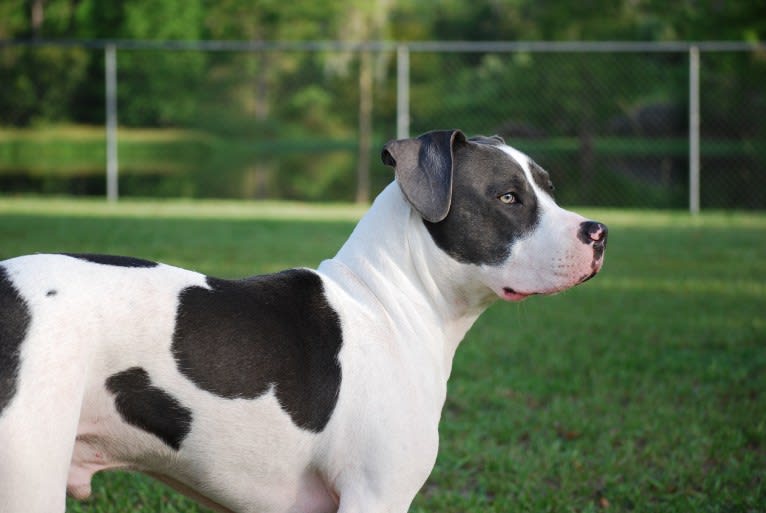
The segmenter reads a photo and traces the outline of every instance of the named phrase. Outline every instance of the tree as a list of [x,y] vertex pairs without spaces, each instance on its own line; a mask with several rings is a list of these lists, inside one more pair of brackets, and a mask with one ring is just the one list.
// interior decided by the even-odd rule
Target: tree
[[[15,47],[6,49],[0,55],[0,81],[3,92],[0,96],[0,123],[12,125],[23,126],[39,121],[56,121],[67,119],[71,114],[71,104],[70,99],[85,76],[88,62],[88,52],[79,48],[56,48],[52,47],[34,48]],[[12,0],[0,4],[0,37],[25,39],[66,37],[70,35],[76,2],[68,0],[35,1]]]
[[[206,54],[200,52],[135,50],[118,52],[118,60],[120,123],[135,126],[177,126],[196,118],[197,88],[205,69]],[[90,31],[88,37],[107,38],[172,40],[196,40],[202,36],[203,11],[200,0],[165,0],[158,2],[151,0],[130,0],[123,2],[92,0],[82,0],[80,20],[84,31]],[[96,63],[93,72],[100,73],[101,65]],[[96,83],[102,83],[103,75],[93,78]]]
[[[367,203],[370,197],[370,158],[372,147],[373,123],[372,115],[374,78],[374,60],[372,52],[369,48],[362,48],[359,52],[359,98],[357,180],[356,202]],[[342,41],[361,43],[385,39],[388,26],[387,22],[393,7],[393,0],[345,0],[343,10],[346,14],[344,20],[339,22],[337,29]],[[342,70],[347,67],[352,53],[345,52],[336,57],[335,68]]]

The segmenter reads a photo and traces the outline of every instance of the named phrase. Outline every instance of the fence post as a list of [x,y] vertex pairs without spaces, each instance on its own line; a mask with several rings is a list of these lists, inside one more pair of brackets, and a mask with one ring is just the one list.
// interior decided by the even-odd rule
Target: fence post
[[107,200],[111,202],[116,202],[118,198],[118,167],[117,144],[117,102],[116,95],[117,91],[116,66],[116,49],[114,44],[108,44],[105,48],[105,71],[106,93],[106,145],[107,161],[106,178]]
[[700,208],[700,85],[699,81],[700,61],[699,47],[694,45],[689,48],[689,73],[690,77],[689,88],[689,210],[692,215],[698,215]]
[[409,109],[409,91],[410,87],[409,80],[409,47],[403,44],[397,46],[397,139],[404,139],[409,137],[410,120]]

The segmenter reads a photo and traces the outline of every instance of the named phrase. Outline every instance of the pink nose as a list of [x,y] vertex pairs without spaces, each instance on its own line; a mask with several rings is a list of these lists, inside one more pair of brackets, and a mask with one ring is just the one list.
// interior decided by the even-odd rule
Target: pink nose
[[608,231],[607,226],[599,222],[587,221],[580,224],[580,231],[577,237],[586,244],[595,243],[593,242],[605,244],[606,242]]

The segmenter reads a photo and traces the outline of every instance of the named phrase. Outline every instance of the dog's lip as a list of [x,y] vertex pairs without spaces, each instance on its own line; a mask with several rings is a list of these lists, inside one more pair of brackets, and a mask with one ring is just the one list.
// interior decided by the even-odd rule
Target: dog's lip
[[526,292],[518,291],[510,287],[503,287],[500,294],[501,298],[507,301],[516,302],[521,301],[533,295],[550,295],[558,293],[585,282],[591,279],[598,274],[600,269],[596,268],[590,273],[583,275],[576,281],[568,285],[563,287],[530,292]]
[[521,301],[532,295],[534,295],[537,293],[531,292],[520,292],[513,289],[509,287],[503,287],[502,292],[502,297],[507,301]]

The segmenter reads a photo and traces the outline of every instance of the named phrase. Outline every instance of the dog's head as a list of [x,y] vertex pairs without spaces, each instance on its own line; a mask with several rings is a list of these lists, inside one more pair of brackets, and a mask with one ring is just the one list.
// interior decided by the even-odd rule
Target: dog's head
[[396,179],[406,199],[420,215],[435,244],[457,261],[479,267],[482,281],[499,297],[508,300],[521,300],[531,295],[556,293],[592,278],[602,267],[607,238],[607,227],[559,207],[552,198],[553,186],[547,172],[522,153],[510,147],[499,136],[466,138],[460,130],[429,132],[416,138],[391,141],[384,146],[382,162],[395,168]]

